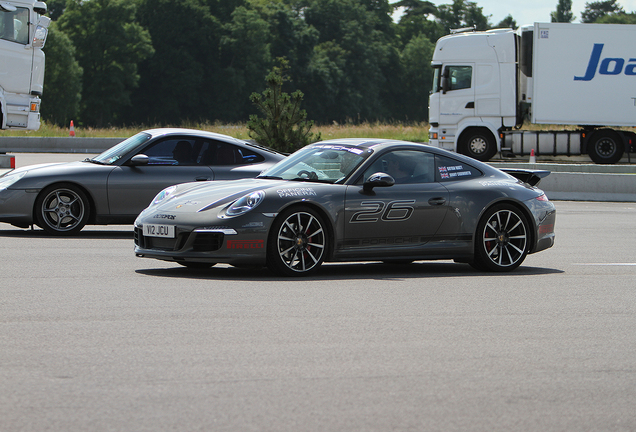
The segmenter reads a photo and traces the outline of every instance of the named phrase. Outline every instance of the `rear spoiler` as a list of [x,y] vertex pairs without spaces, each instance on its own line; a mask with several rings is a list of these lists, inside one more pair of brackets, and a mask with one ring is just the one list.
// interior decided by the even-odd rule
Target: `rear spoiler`
[[551,171],[545,170],[533,170],[510,168],[500,168],[500,170],[532,186],[537,186],[542,179],[550,175]]

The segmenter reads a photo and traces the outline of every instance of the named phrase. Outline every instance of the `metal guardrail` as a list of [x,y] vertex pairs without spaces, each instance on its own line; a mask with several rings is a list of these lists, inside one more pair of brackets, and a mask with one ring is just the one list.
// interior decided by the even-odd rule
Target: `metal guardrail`
[[75,137],[4,137],[0,136],[0,153],[8,153],[12,152],[19,153],[100,153],[122,141],[127,138],[97,138]]
[[[636,202],[636,165],[600,165],[589,163],[555,163],[494,162],[490,164],[500,169],[501,167],[548,170],[553,173],[542,181],[539,187],[544,190],[550,199],[559,200],[614,201]],[[12,155],[1,153],[100,153],[126,138],[36,137],[0,137],[0,175],[12,168]]]

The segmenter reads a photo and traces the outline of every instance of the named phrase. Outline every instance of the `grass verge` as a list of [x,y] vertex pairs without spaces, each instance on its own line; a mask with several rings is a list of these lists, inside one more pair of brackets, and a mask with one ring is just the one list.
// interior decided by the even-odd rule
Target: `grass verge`
[[[363,123],[361,124],[347,124],[319,125],[312,127],[312,132],[321,134],[322,140],[352,137],[393,139],[416,142],[427,142],[429,125],[425,123],[406,124],[398,123]],[[135,134],[139,131],[152,128],[147,126],[116,128],[85,128],[76,125],[74,128],[76,137],[127,137]],[[207,123],[205,124],[184,124],[183,127],[220,133],[242,139],[250,139],[248,130],[245,124],[235,124],[231,125],[216,123]],[[69,137],[69,128],[43,123],[38,131],[18,131],[14,130],[0,131],[0,136],[61,137]]]

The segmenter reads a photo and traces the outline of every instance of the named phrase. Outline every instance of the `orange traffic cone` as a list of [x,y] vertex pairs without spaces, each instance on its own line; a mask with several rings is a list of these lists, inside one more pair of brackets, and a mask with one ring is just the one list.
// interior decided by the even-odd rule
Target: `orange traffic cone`
[[529,159],[529,163],[534,164],[536,163],[535,149],[531,149],[530,157]]
[[69,136],[74,137],[75,137],[75,130],[73,120],[71,120],[70,123],[70,131]]

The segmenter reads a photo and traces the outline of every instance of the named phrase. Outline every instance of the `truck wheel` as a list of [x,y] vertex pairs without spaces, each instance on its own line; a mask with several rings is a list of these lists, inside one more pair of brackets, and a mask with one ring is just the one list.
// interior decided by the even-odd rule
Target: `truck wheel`
[[464,133],[461,140],[459,148],[460,153],[478,160],[484,162],[488,161],[496,154],[497,150],[495,142],[490,132],[477,129],[473,130],[470,130]]
[[593,133],[588,144],[588,154],[593,161],[598,164],[615,164],[622,158],[624,151],[624,145],[620,135],[616,132],[610,129],[602,129]]

